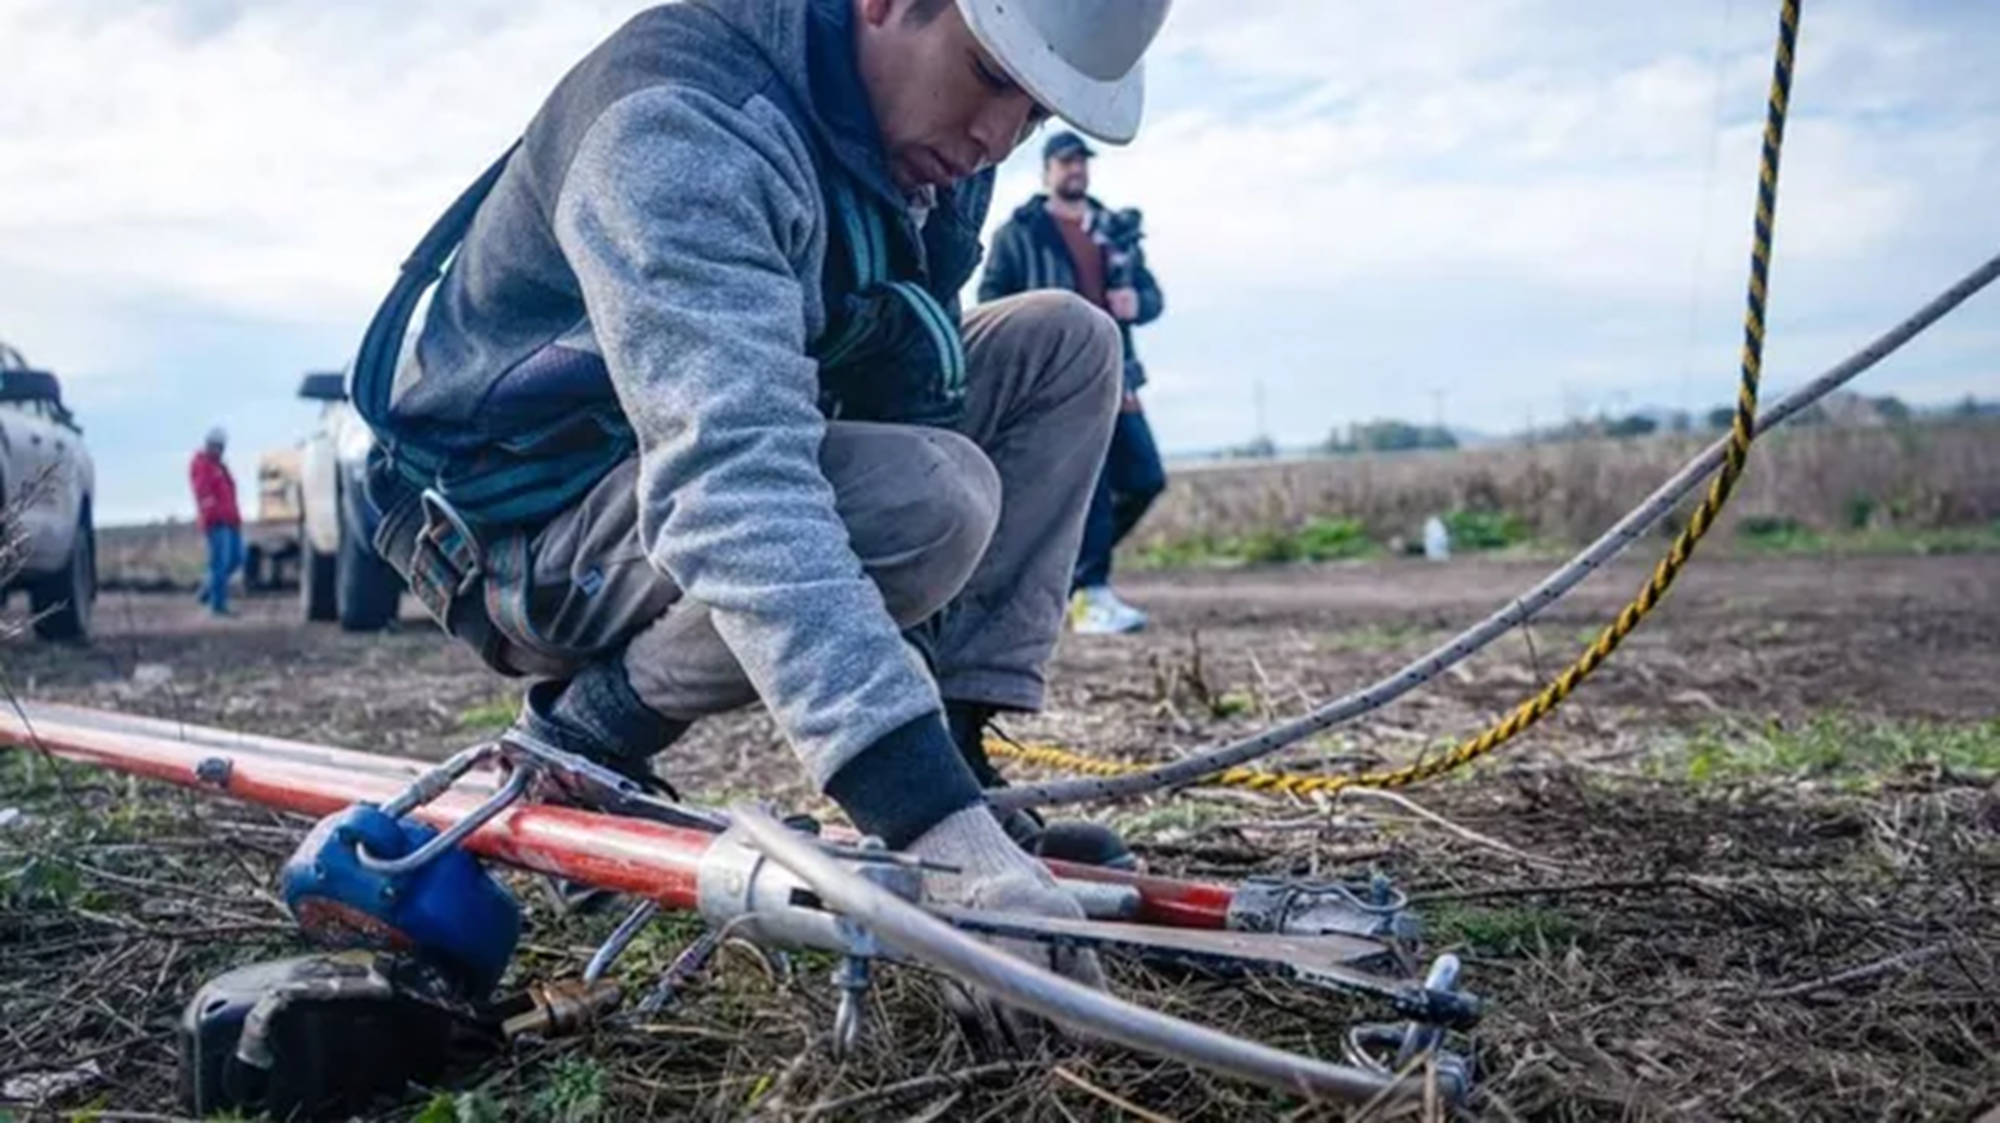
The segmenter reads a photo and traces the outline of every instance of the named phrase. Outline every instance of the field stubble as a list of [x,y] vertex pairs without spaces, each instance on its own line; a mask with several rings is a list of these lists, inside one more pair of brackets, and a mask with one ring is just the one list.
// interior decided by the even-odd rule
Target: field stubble
[[[1474,1039],[1486,1090],[1475,1109],[1489,1118],[1967,1118],[1999,1101],[2000,741],[1991,685],[2000,675],[2000,557],[1936,558],[1707,558],[1604,675],[1520,749],[1468,775],[1409,792],[1419,808],[1361,797],[1323,805],[1204,790],[1107,810],[1156,869],[1198,876],[1391,874],[1417,896],[1436,950],[1458,950],[1491,1013]],[[299,946],[269,890],[303,823],[10,755],[0,759],[0,803],[27,813],[0,833],[0,1081],[82,1072],[49,1109],[163,1113],[171,1097],[173,1019],[203,977]],[[975,1056],[920,971],[891,971],[864,1055],[838,1064],[822,1048],[833,1004],[826,963],[802,960],[788,980],[739,958],[667,1015],[524,1051],[381,1111],[380,1119],[933,1118],[1051,1120],[1131,1117],[1120,1101],[1163,1118],[1338,1118],[1338,1113],[1116,1050],[1086,1049],[1019,1061]],[[1009,731],[1132,759],[1162,759],[1246,730],[1392,668],[1536,575],[1529,563],[1463,561],[1157,575],[1130,584],[1160,622],[1152,636],[1063,644],[1049,713]],[[507,717],[504,688],[418,622],[377,638],[292,626],[288,599],[250,599],[243,620],[208,622],[184,596],[108,596],[94,649],[9,645],[0,654],[8,686],[31,695],[287,736],[436,757]],[[1285,766],[1321,770],[1405,758],[1484,722],[1564,657],[1641,576],[1631,563],[1593,580],[1537,624],[1408,701],[1287,755]],[[1134,997],[1285,1046],[1333,1056],[1351,1006],[1324,996],[1121,969],[1115,981]],[[812,805],[767,718],[749,713],[705,723],[662,768],[693,797],[717,801],[754,791],[798,808]],[[574,973],[611,919],[559,918],[524,881],[530,928],[517,979]],[[689,934],[685,925],[650,935],[623,969],[638,983]]]

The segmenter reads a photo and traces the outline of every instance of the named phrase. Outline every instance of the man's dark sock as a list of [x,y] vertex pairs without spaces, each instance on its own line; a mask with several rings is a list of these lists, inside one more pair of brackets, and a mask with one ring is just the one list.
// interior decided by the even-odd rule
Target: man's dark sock
[[1004,787],[1006,782],[989,760],[984,744],[987,728],[1000,710],[985,704],[946,700],[945,705],[946,718],[952,739],[983,788]]
[[540,682],[528,689],[518,727],[555,747],[609,767],[653,790],[672,794],[672,789],[652,773],[648,761],[690,729],[690,723],[666,718],[645,705],[633,692],[618,661],[603,661],[586,666],[572,680]]

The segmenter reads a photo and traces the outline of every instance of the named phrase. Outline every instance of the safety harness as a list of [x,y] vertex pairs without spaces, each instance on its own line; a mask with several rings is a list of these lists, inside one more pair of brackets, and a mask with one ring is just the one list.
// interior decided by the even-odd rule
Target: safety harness
[[[370,498],[384,514],[374,544],[405,575],[415,596],[443,627],[477,646],[489,664],[507,673],[558,673],[584,655],[549,642],[533,626],[528,613],[529,539],[555,515],[574,506],[621,462],[637,454],[637,438],[615,399],[498,434],[449,432],[394,416],[392,405],[397,373],[416,311],[462,245],[476,214],[521,146],[518,141],[451,204],[403,263],[398,278],[368,326],[352,374],[351,400],[378,439],[370,469]],[[955,318],[922,283],[902,278],[889,236],[884,205],[864,202],[851,177],[830,157],[820,163],[828,214],[827,327],[808,350],[820,366],[821,408],[826,417],[950,426],[963,414],[966,359]],[[512,659],[500,658],[501,640],[512,640]]]

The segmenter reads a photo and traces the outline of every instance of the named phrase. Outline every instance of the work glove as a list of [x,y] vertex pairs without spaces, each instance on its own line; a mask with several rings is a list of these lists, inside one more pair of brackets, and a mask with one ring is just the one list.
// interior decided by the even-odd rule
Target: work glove
[[[984,804],[954,812],[908,846],[908,853],[927,861],[959,869],[958,875],[926,873],[926,895],[935,902],[984,911],[1084,920],[1083,908],[1059,886],[1045,867],[1017,846]],[[997,939],[992,943],[1010,954],[1097,989],[1106,989],[1106,980],[1096,955],[1034,942]],[[1003,1041],[1023,1051],[1061,1032],[1031,1014],[999,1006],[982,996],[978,1002],[977,1025],[996,1029]]]

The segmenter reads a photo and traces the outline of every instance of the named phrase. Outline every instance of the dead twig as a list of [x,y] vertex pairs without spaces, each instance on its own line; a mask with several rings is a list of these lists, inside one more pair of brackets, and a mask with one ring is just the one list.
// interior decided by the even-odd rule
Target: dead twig
[[1569,883],[1505,886],[1456,891],[1447,891],[1412,894],[1410,900],[1411,905],[1492,900],[1532,896],[1556,897],[1600,893],[1614,894],[1696,888],[1683,878],[1671,876],[1642,879],[1611,879]]
[[906,1120],[905,1123],[930,1123],[947,1117],[952,1110],[964,1099],[965,1093],[961,1090],[953,1092],[941,1100]]
[[1268,724],[1277,721],[1276,713],[1270,699],[1275,690],[1273,683],[1255,652],[1251,651],[1247,655],[1253,671],[1261,686],[1257,693],[1257,699],[1262,721]]
[[143,1032],[116,1042],[69,1057],[54,1061],[40,1060],[19,1064],[0,1070],[0,1078],[10,1078],[37,1071],[75,1069],[89,1062],[118,1054],[143,1044],[156,1041],[165,1035],[166,1031]]
[[1101,1101],[1149,1123],[1175,1123],[1171,1118],[1145,1109],[1118,1095],[1100,1087],[1063,1066],[1056,1066],[1050,1071],[1058,1078]]
[[1348,788],[1339,792],[1336,801],[1354,798],[1389,803],[1436,825],[1465,840],[1532,865],[1548,869],[1568,869],[1567,863],[1531,854],[1509,844],[1478,833],[1457,824],[1419,805],[1407,797],[1392,791],[1362,788]]
[[1888,957],[1868,964],[1790,986],[1758,993],[1755,997],[1766,1000],[1779,1000],[1806,996],[1916,967],[1948,951],[1952,946],[1948,940]]
[[803,1119],[810,1120],[837,1114],[860,1106],[882,1104],[946,1089],[957,1089],[995,1077],[1012,1074],[1037,1067],[1025,1062],[998,1062],[952,1072],[931,1074],[871,1089],[813,1105],[803,1113]]
[[162,929],[132,920],[80,908],[73,908],[72,915],[111,928],[163,941],[183,941],[260,934],[296,935],[297,929],[295,925],[273,922],[244,922],[189,929]]
[[184,884],[120,874],[71,858],[52,856],[51,860],[62,862],[94,878],[122,887],[229,906],[238,906],[262,903],[269,904],[282,912],[285,906],[272,895],[262,891],[250,896],[234,896],[200,890]]

